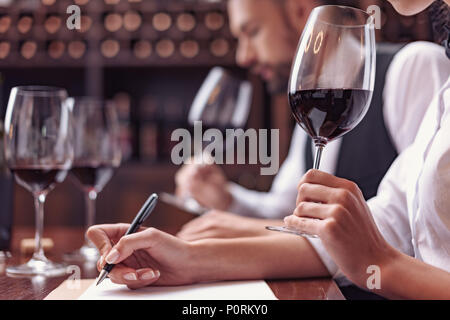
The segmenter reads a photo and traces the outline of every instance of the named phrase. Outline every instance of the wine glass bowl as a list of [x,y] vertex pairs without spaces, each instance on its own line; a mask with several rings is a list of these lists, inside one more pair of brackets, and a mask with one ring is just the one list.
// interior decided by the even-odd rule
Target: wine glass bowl
[[[188,123],[195,128],[196,124],[200,122],[203,129],[218,129],[225,135],[228,133],[226,129],[243,129],[247,123],[252,101],[253,87],[249,81],[241,79],[229,71],[221,67],[213,67],[202,84],[195,97],[190,108],[188,118]],[[196,150],[196,141],[193,142],[194,147],[193,162],[202,165],[206,165],[213,164],[216,157],[223,157],[225,152],[234,146],[235,140],[224,137],[222,148],[215,148],[213,152],[207,148],[212,141],[202,141],[202,150]],[[205,208],[189,195],[185,195],[183,198],[179,199],[175,196],[167,195],[163,199],[171,198],[179,206],[182,204],[188,211],[205,212],[211,208]],[[239,138],[240,132],[234,132],[235,136]]]
[[[198,92],[191,106],[188,117],[188,121],[190,125],[195,126],[196,122],[201,122],[203,127],[219,129],[225,134],[227,129],[232,129],[243,128],[247,122],[252,100],[253,87],[249,81],[240,79],[229,71],[221,67],[213,67],[209,73]],[[205,152],[201,154],[194,154],[194,157],[202,157],[202,163],[211,163],[215,155]],[[231,148],[235,140],[225,139],[225,143],[221,152],[225,152]],[[203,141],[203,150],[211,142]]]
[[65,90],[60,88],[40,86],[25,86],[12,88],[5,118],[5,156],[8,167],[13,173],[16,181],[33,195],[35,202],[36,228],[35,243],[35,250],[32,258],[26,264],[18,266],[11,266],[7,268],[7,274],[15,276],[31,276],[35,275],[50,276],[58,276],[64,274],[66,270],[64,265],[51,262],[45,257],[41,242],[43,230],[43,208],[46,197],[56,184],[64,181],[73,160],[73,150],[71,132],[71,106]]
[[[296,122],[305,130],[312,139],[316,147],[316,153],[314,161],[314,169],[319,169],[323,150],[329,142],[341,137],[356,127],[364,117],[370,105],[374,88],[376,55],[374,25],[373,17],[360,9],[342,6],[328,5],[317,7],[311,12],[299,42],[296,55],[293,62],[288,90],[289,103]],[[283,227],[268,227],[269,230],[305,235]],[[308,235],[313,237],[317,235]]]

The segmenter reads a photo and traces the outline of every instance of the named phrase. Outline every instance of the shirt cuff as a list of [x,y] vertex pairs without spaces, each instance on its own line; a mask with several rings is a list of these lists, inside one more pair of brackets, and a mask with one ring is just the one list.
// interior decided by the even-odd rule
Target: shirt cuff
[[228,190],[232,197],[232,202],[228,209],[229,212],[241,215],[248,216],[254,216],[253,211],[250,205],[245,205],[249,202],[251,203],[251,199],[249,200],[248,190],[237,184],[232,182],[228,183]]
[[345,276],[330,256],[323,245],[321,240],[317,238],[306,238],[310,243],[313,247],[330,274],[339,286],[345,286],[351,284],[351,283]]

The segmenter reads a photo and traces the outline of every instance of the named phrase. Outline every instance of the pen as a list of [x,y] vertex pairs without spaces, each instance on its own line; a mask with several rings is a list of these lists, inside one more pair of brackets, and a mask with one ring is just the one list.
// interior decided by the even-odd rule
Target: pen
[[[157,194],[152,194],[146,201],[134,219],[129,228],[125,234],[125,236],[135,233],[141,226],[149,216],[155,207],[157,202],[158,198]],[[96,286],[97,286],[104,280],[114,267],[116,265],[107,263],[104,267],[99,276]]]

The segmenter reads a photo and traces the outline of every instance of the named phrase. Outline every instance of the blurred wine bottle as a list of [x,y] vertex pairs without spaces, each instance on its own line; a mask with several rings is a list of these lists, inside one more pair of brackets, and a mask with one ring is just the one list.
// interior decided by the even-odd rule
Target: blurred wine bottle
[[180,52],[183,57],[188,58],[190,59],[195,57],[199,54],[200,50],[200,48],[198,42],[194,40],[184,40],[180,45]]
[[[1,120],[0,123],[0,204],[1,202],[0,211],[0,251],[10,251],[11,236],[13,217],[13,181],[8,169],[7,166],[4,155],[4,129],[3,124],[4,114],[4,110],[0,109]],[[0,101],[3,101],[3,78],[1,73],[0,76]]]
[[44,23],[44,27],[46,31],[50,34],[54,34],[60,30],[62,22],[60,17],[58,15],[52,14],[50,16],[49,14]]
[[108,40],[104,40],[101,45],[101,52],[104,57],[109,58],[113,58],[117,56],[119,54],[120,50],[120,44],[117,40],[113,39],[106,39]]
[[86,46],[85,42],[77,40],[75,41],[71,41],[68,45],[68,52],[70,57],[74,59],[79,59],[83,57],[86,51]]
[[176,23],[178,29],[183,32],[189,32],[193,30],[196,26],[196,19],[194,15],[190,13],[182,13],[178,15]]
[[172,19],[170,15],[166,13],[162,12],[160,12],[155,14],[152,20],[152,24],[155,30],[162,32],[168,30],[172,25]]
[[226,39],[222,38],[218,38],[218,39],[213,40],[210,45],[210,51],[213,56],[218,57],[223,57],[227,55],[230,51],[230,45],[228,41]]
[[5,41],[0,41],[0,59],[3,59],[7,58],[10,52],[11,46],[9,42]]
[[175,46],[174,42],[170,39],[161,39],[156,45],[156,51],[158,55],[159,56],[163,58],[168,58],[172,56],[174,54],[175,50]]
[[151,41],[143,40],[139,40],[135,42],[133,46],[133,51],[135,56],[140,59],[145,59],[149,57],[152,53],[152,44],[149,42]]
[[30,59],[34,57],[37,51],[37,43],[33,41],[24,41],[22,45],[20,50],[22,57],[26,59]]
[[206,14],[204,23],[207,28],[212,31],[216,31],[222,28],[225,24],[225,18],[223,13],[217,12],[209,12],[211,13]]
[[54,59],[58,59],[62,57],[65,51],[65,43],[61,41],[57,40],[55,41],[51,41],[48,45],[48,53],[50,57]]
[[11,19],[10,17],[5,15],[5,16],[0,17],[0,33],[5,33],[10,29],[11,23]]
[[142,23],[142,18],[140,14],[136,11],[128,11],[124,14],[123,21],[124,27],[127,31],[132,32],[137,30],[141,27]]
[[28,15],[22,15],[18,21],[17,28],[19,32],[23,34],[28,33],[31,29],[33,25],[33,18],[32,16],[27,14]]
[[105,15],[104,22],[104,27],[107,31],[112,32],[116,32],[123,27],[123,20],[122,16],[118,13],[113,12]]

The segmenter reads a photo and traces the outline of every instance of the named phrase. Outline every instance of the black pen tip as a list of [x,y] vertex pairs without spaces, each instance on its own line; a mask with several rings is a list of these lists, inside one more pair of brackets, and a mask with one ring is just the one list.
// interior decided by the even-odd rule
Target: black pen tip
[[107,277],[108,273],[106,270],[102,270],[100,274],[97,282],[96,285],[97,286]]

